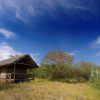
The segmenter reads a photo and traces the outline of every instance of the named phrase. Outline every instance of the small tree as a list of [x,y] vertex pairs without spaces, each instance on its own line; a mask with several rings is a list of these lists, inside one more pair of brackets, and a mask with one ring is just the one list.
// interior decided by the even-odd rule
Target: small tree
[[[42,68],[41,66],[40,70],[41,68],[44,73],[41,72],[42,75],[40,76],[44,76],[44,75],[48,78],[49,76],[49,79],[54,80],[62,80],[62,81],[71,76],[70,75],[70,74],[68,70],[68,66],[69,68],[73,60],[73,57],[68,53],[63,51],[57,50],[59,51],[56,51],[53,50],[49,52],[42,60],[41,64]],[[44,66],[45,68],[47,70],[44,70]]]

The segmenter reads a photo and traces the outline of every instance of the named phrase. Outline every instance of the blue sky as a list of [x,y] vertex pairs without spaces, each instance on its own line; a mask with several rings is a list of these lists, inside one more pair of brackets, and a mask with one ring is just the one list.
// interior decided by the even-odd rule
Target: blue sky
[[0,0],[0,61],[9,57],[9,55],[15,55],[16,53],[20,54],[29,53],[38,64],[40,63],[42,57],[49,51],[53,49],[55,50],[59,49],[69,53],[74,56],[74,62],[78,62],[82,60],[96,62],[94,63],[100,64],[100,0],[90,0],[92,1],[86,0]]

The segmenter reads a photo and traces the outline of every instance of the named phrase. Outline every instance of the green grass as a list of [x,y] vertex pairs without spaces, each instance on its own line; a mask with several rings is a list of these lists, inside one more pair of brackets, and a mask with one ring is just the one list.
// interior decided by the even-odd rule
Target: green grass
[[0,86],[1,87],[3,88],[0,88],[0,100],[100,100],[99,96],[97,96],[96,92],[90,87],[92,86],[88,84],[90,83],[69,83],[53,81],[44,80],[40,79],[36,79],[35,81],[28,82],[16,84],[9,84],[6,86],[5,84],[1,85]]

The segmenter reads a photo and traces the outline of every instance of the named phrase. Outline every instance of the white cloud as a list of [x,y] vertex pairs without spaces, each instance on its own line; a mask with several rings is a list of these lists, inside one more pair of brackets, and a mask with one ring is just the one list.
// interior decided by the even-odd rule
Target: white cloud
[[80,52],[76,50],[72,52],[71,51],[70,55],[74,56]]
[[100,36],[98,37],[97,38],[97,39],[95,43],[95,45],[100,45]]
[[100,49],[100,36],[98,36],[96,40],[91,44],[91,47],[94,49]]
[[21,55],[23,53],[21,53],[17,51],[12,47],[8,44],[4,42],[0,44],[0,60],[3,60],[9,58],[12,54],[13,56],[17,54]]
[[1,28],[0,30],[0,34],[1,34],[7,38],[15,37],[15,34],[12,32],[8,30]]
[[94,40],[95,41],[90,44],[92,45],[90,45],[92,49],[96,50],[95,57],[100,57],[100,36],[99,36]]
[[100,50],[98,53],[97,51],[96,57],[100,57]]
[[76,54],[73,52],[71,52],[70,55],[73,56]]
[[56,10],[57,6],[61,7],[65,9],[67,14],[71,14],[72,10],[69,9],[74,9],[87,10],[91,11],[92,10],[91,7],[94,7],[94,3],[93,2],[88,4],[88,6],[85,5],[84,2],[83,2],[80,0],[73,0],[75,1],[71,0],[0,0],[0,8],[2,8],[2,11],[6,13],[6,11],[9,11],[13,13],[16,18],[21,20],[21,21],[25,22],[31,18],[32,17],[34,17],[38,15],[39,14],[44,13],[41,11],[45,10],[43,11],[48,11],[48,12],[51,16],[55,15]]
[[16,10],[16,18],[17,18],[23,21],[24,23],[24,20],[22,16],[20,16],[20,15]]
[[[16,54],[21,55],[26,54],[28,53],[22,53],[18,51],[17,51],[7,43],[4,42],[0,44],[0,61],[3,60],[7,59],[11,56],[15,56]],[[39,55],[41,55],[37,52],[33,52],[35,53],[29,53],[33,59],[34,61],[39,62]]]

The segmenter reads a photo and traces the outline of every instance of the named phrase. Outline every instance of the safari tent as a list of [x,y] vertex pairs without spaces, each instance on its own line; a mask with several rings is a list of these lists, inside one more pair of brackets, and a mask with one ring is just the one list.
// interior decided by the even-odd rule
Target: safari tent
[[0,61],[0,82],[7,82],[5,83],[12,82],[18,82],[23,81],[21,82],[28,80],[27,73],[27,69],[33,69],[38,68],[38,66],[35,62],[31,57],[30,55],[26,54],[27,55],[19,56],[12,57],[6,60]]

